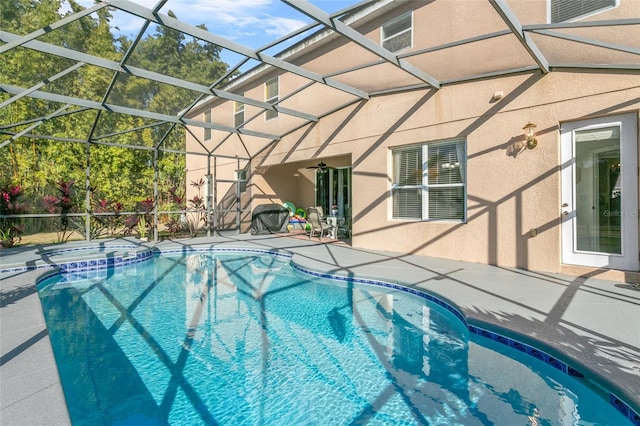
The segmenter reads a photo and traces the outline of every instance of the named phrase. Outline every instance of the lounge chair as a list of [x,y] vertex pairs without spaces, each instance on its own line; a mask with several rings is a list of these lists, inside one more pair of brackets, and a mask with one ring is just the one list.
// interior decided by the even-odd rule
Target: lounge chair
[[319,213],[317,207],[308,207],[307,212],[307,221],[311,227],[309,235],[309,239],[313,236],[315,232],[319,232],[319,239],[321,239],[326,231],[328,235],[330,233],[335,233],[335,230],[333,226],[322,221]]

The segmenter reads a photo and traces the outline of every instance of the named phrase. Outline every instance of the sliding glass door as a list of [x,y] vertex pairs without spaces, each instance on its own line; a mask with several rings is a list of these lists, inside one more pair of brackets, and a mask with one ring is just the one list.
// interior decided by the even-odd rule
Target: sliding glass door
[[337,169],[333,168],[316,169],[316,205],[321,206],[325,214],[329,215],[334,206],[338,209],[338,216],[346,217],[351,215],[351,167]]

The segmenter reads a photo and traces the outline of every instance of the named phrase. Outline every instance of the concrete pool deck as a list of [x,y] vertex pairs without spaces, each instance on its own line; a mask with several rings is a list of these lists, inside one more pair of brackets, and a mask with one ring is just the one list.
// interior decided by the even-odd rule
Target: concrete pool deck
[[[283,235],[265,236],[235,235],[224,237],[163,241],[154,245],[159,251],[195,248],[234,248],[276,250],[293,254],[293,262],[304,269],[340,276],[377,279],[420,289],[437,296],[460,309],[471,325],[490,330],[531,345],[565,362],[604,386],[636,410],[640,410],[640,287],[626,283],[600,279],[597,275],[573,276],[544,273],[403,254],[357,249],[339,241]],[[64,425],[70,422],[35,283],[38,277],[50,269],[0,272],[0,425]],[[51,246],[30,246],[0,251],[0,270],[48,263],[46,254],[57,248]],[[114,244],[138,244],[133,240],[93,241],[90,246]],[[83,247],[88,243],[69,243],[58,248]]]

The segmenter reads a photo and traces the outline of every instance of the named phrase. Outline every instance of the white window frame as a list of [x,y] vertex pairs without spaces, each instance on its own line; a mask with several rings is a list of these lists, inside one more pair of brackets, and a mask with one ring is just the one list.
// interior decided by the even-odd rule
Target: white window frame
[[[271,104],[276,104],[279,99],[279,77],[275,77],[265,82],[264,90],[265,98],[265,102]],[[270,110],[266,110],[264,115],[265,121],[269,121],[278,118],[278,111]],[[277,91],[274,96],[268,97],[268,87],[270,83],[276,81]]]
[[246,192],[247,176],[247,170],[246,168],[244,169],[236,169],[234,173],[234,176],[236,183],[239,187],[239,192],[242,193]]
[[[212,113],[211,109],[204,111],[203,116],[203,121],[206,123],[212,123]],[[204,130],[204,141],[211,140],[212,130],[211,128],[205,127]]]
[[[380,29],[380,45],[384,47],[385,42],[408,32],[410,33],[410,42],[409,46],[404,47],[397,50],[389,50],[393,53],[396,53],[413,48],[413,34],[414,22],[413,13],[414,12],[410,11],[387,22],[382,25]],[[388,26],[406,18],[408,15],[411,23],[409,28],[393,34],[391,35],[387,35],[385,29]]]
[[552,3],[557,0],[547,0],[547,22],[550,23],[573,22],[611,10],[618,7],[620,3],[620,0],[615,0],[613,6],[605,6],[601,8],[597,9],[581,15],[575,16],[563,21],[556,22],[552,22]]
[[245,104],[237,101],[234,101],[233,112],[233,120],[234,126],[235,128],[239,128],[243,127],[244,123],[244,118]]
[[[389,196],[389,216],[390,220],[403,221],[417,221],[467,223],[467,151],[466,140],[462,139],[454,139],[443,141],[422,143],[418,145],[412,145],[392,148],[389,151],[389,162],[390,166],[389,171],[391,185]],[[451,184],[433,184],[429,183],[429,172],[428,168],[429,156],[429,148],[444,145],[448,145],[461,146],[461,153],[462,158],[457,158],[460,164],[456,166],[462,168],[462,182]],[[431,189],[446,188],[453,188],[456,187],[463,187],[463,203],[462,205],[463,215],[462,219],[449,219],[431,218],[429,214],[429,192]],[[397,185],[393,183],[394,175],[393,153],[404,149],[417,147],[418,146],[422,148],[422,180],[421,184],[415,185]],[[409,189],[414,189],[422,191],[422,206],[421,218],[405,218],[401,217],[395,218],[393,210],[394,202],[394,190],[402,188]]]

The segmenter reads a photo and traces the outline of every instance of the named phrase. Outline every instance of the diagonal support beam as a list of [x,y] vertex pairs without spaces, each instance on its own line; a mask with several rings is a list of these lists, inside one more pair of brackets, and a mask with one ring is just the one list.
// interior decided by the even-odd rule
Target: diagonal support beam
[[39,126],[51,118],[55,117],[63,112],[72,105],[71,104],[67,104],[45,117],[23,130],[17,133],[9,139],[6,140],[0,143],[0,148],[2,148],[10,143],[16,139],[28,133],[35,128]]
[[401,69],[411,75],[436,89],[440,89],[440,83],[433,77],[403,59],[399,59],[396,55],[379,45],[375,43],[338,19],[333,18],[324,11],[305,0],[281,0],[286,4],[315,20],[334,30],[338,33],[348,38],[355,43]]
[[[123,66],[117,62],[61,47],[41,42],[36,40],[26,42],[25,47],[38,51],[93,65],[113,71],[132,75],[138,77],[147,79],[201,93],[208,95],[213,95],[222,99],[235,101],[267,110],[277,110],[271,103],[259,101],[242,96],[219,90],[212,90],[206,86],[158,73],[127,65]],[[278,111],[284,114],[298,117],[306,120],[317,121],[317,117],[312,115],[286,108],[278,107]],[[4,31],[0,31],[0,40],[5,41],[11,41],[16,39],[16,35]]]
[[544,35],[552,37],[589,45],[622,52],[640,55],[640,49],[606,42],[595,40],[589,38],[566,34],[555,31],[543,30],[536,30],[535,33]]
[[51,77],[27,89],[23,92],[12,97],[4,102],[0,103],[0,109],[5,107],[18,100],[43,87],[47,84],[52,82],[68,74],[85,65],[85,63],[81,62],[75,64],[70,67]]
[[127,0],[101,0],[118,9],[194,37],[201,40],[208,42],[288,72],[321,83],[363,99],[369,99],[369,95],[364,91],[342,83],[329,79],[324,78],[318,74],[264,53],[256,51],[240,44],[236,43],[197,27],[187,24],[163,14],[157,13],[155,14],[149,9]]
[[103,8],[108,5],[100,3],[71,15],[52,24],[21,37],[1,46],[0,47],[0,54],[10,50],[56,29],[68,24]]
[[[35,118],[28,119],[20,122],[15,122],[8,124],[4,125],[0,125],[0,131],[12,128],[19,127],[36,122],[43,119],[45,117],[39,117]],[[67,111],[57,114],[56,117],[61,117],[74,114],[77,114],[91,110],[88,108],[78,108],[71,111]]]
[[146,129],[151,128],[159,127],[159,126],[172,124],[173,123],[159,122],[148,124],[120,131],[110,133],[97,136],[90,138],[90,140],[95,141],[121,135]]
[[[105,111],[134,116],[154,120],[180,124],[191,125],[197,127],[209,128],[215,130],[232,133],[239,133],[266,139],[273,139],[280,140],[280,136],[243,129],[236,129],[232,127],[220,125],[213,123],[207,123],[190,119],[181,119],[174,116],[115,105],[92,101],[40,91],[36,91],[31,94],[31,97],[48,101],[67,104],[74,105],[100,111]],[[26,89],[4,84],[0,84],[0,90],[10,94],[18,94]]]
[[523,31],[550,30],[576,28],[611,27],[634,25],[640,25],[640,18],[628,18],[626,19],[617,19],[607,20],[587,21],[565,22],[545,24],[535,24],[523,25]]
[[[139,43],[147,29],[149,25],[149,21],[145,21],[137,36],[127,49],[120,61],[120,66],[123,67],[126,63]],[[106,103],[116,83],[119,73],[115,71],[111,80],[103,96],[102,103]],[[92,125],[87,137],[87,141],[91,140],[97,128],[101,115],[101,111],[98,111]],[[160,0],[156,5],[153,10],[156,11],[163,7],[167,0]]]
[[490,3],[520,42],[537,64],[541,70],[545,74],[549,72],[549,64],[547,60],[531,38],[528,33],[524,32],[523,28],[519,21],[507,4],[505,0],[489,0]]

